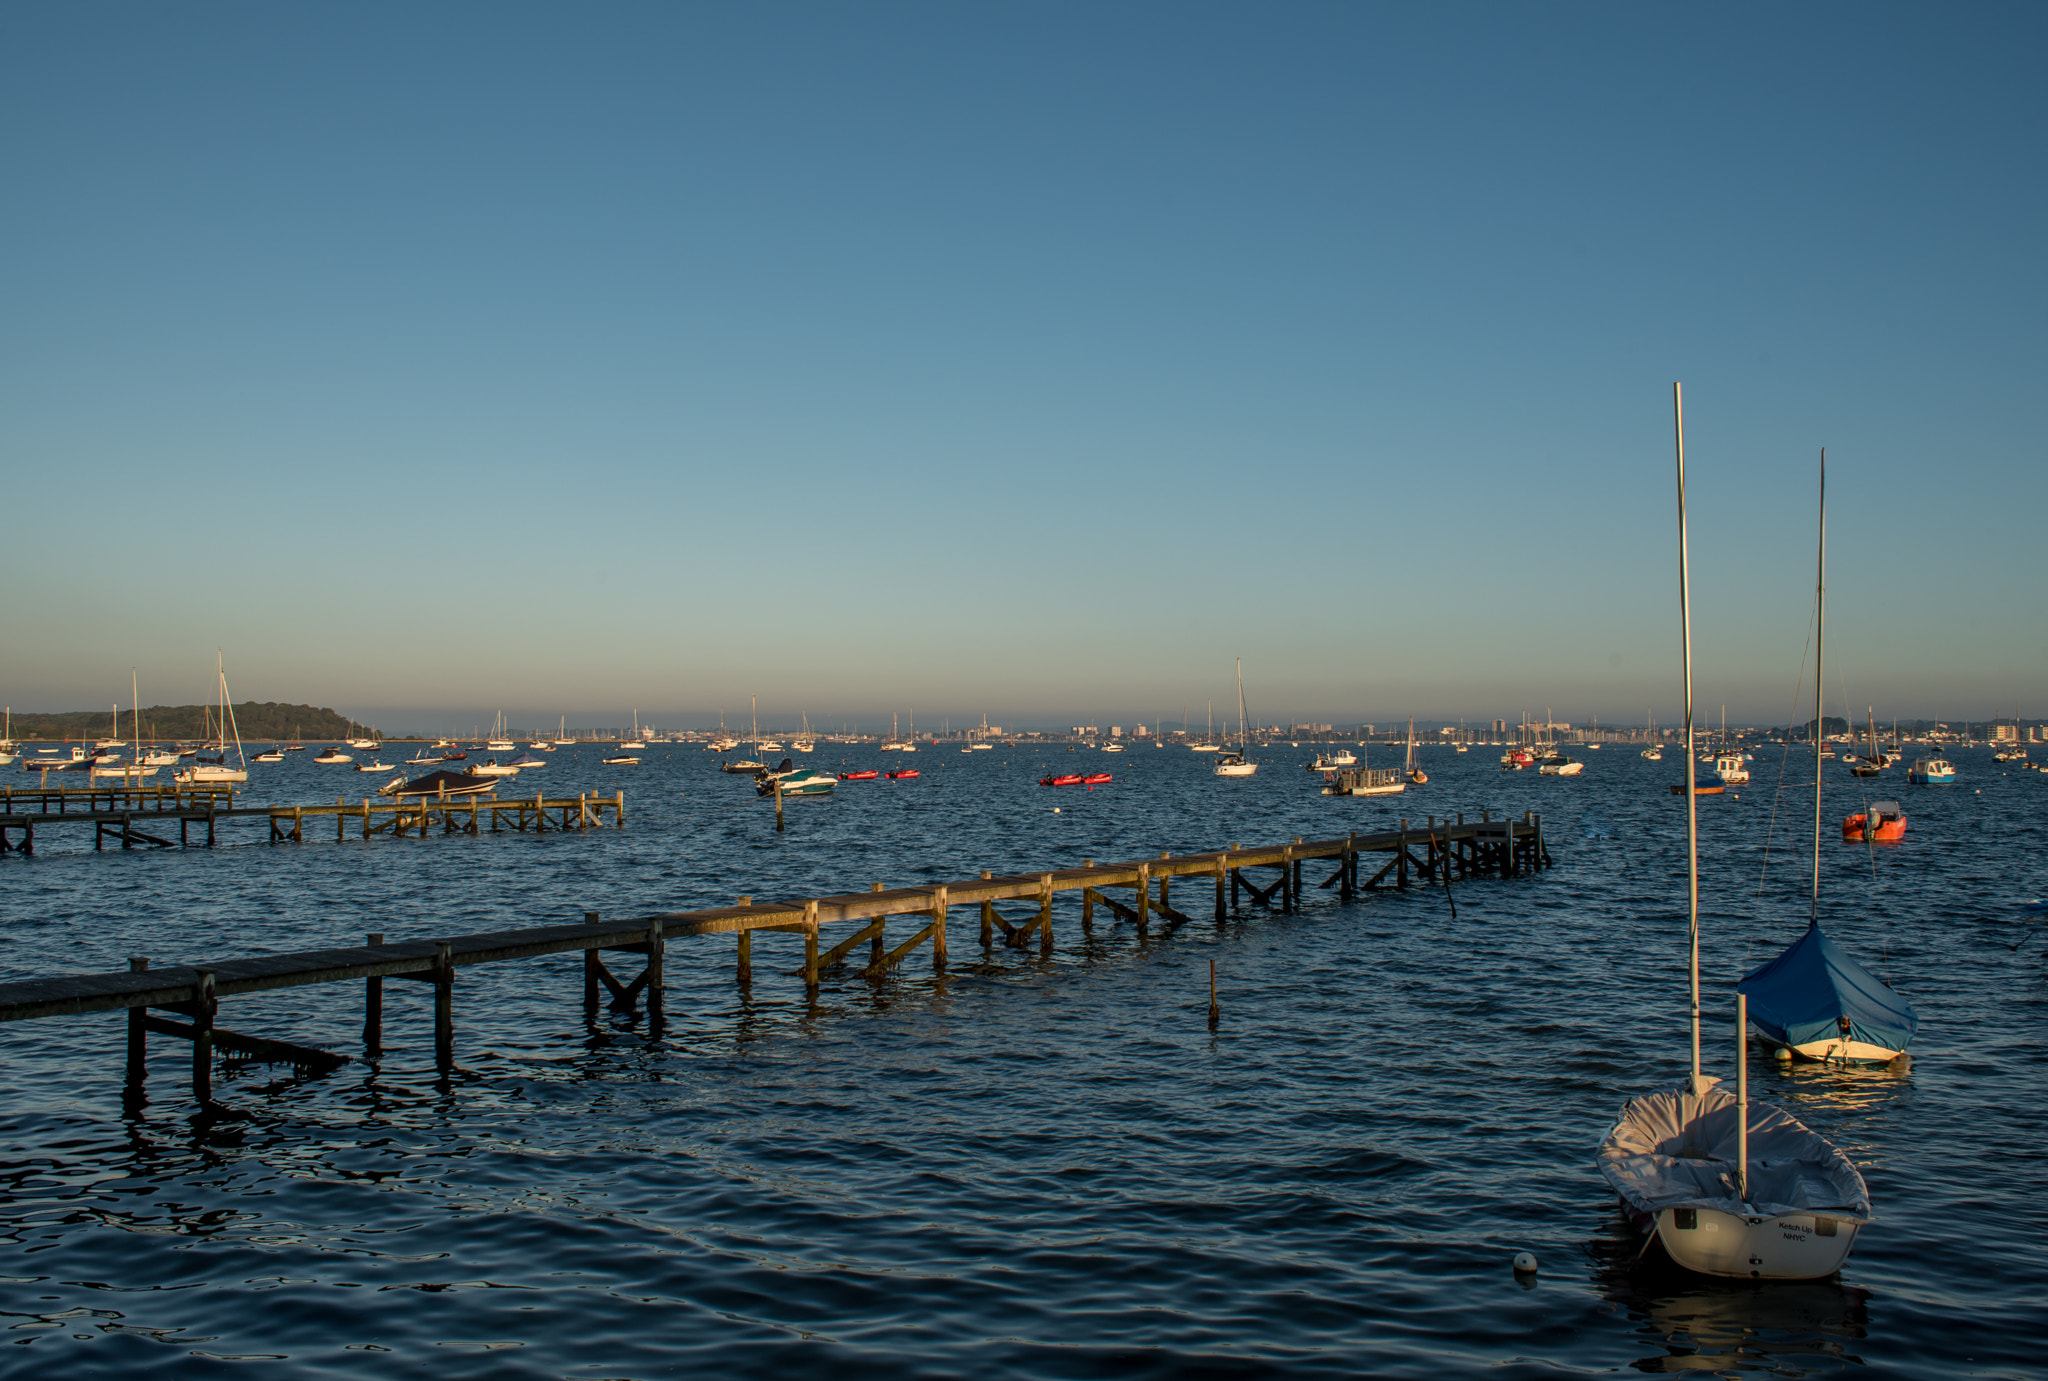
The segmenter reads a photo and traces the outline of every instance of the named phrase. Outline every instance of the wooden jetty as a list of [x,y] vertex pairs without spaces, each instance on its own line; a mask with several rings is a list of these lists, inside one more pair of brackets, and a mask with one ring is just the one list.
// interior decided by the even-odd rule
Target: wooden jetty
[[[610,823],[623,828],[626,816],[623,790],[609,797],[583,792],[574,797],[500,797],[496,793],[406,797],[385,801],[366,797],[353,805],[338,796],[334,805],[236,806],[231,788],[180,789],[0,790],[0,852],[34,853],[35,829],[55,825],[93,825],[96,851],[112,838],[128,849],[138,845],[160,848],[189,845],[191,825],[204,824],[206,847],[216,845],[216,823],[236,819],[267,819],[270,842],[304,842],[306,822],[333,816],[338,841],[354,826],[365,840],[375,834],[424,836],[436,827],[445,834],[503,830],[579,830]],[[167,831],[174,822],[179,836],[176,842],[151,830]]]
[[[643,998],[653,1022],[661,1021],[667,944],[676,939],[730,933],[736,937],[736,981],[751,985],[755,934],[790,934],[802,940],[801,963],[793,970],[813,998],[826,974],[855,967],[862,978],[880,979],[927,943],[936,972],[948,967],[948,919],[957,912],[976,915],[984,954],[997,945],[1051,955],[1055,945],[1055,897],[1079,893],[1081,931],[1092,934],[1099,910],[1146,938],[1155,922],[1169,933],[1193,919],[1173,905],[1174,888],[1213,888],[1213,916],[1220,923],[1245,900],[1289,914],[1302,904],[1305,864],[1319,860],[1336,864],[1319,886],[1347,898],[1386,882],[1447,884],[1455,878],[1523,876],[1551,866],[1540,817],[1444,821],[1396,831],[1114,863],[974,879],[778,902],[741,897],[734,906],[608,921],[589,911],[580,923],[387,943],[383,934],[368,935],[366,944],[152,969],[148,958],[131,958],[129,971],[0,982],[0,1022],[119,1010],[128,1012],[127,1062],[131,1091],[141,1090],[150,1033],[189,1041],[194,1096],[210,1101],[213,1051],[325,1073],[351,1058],[330,1050],[226,1030],[217,1021],[223,999],[313,984],[363,983],[365,1054],[382,1050],[383,984],[387,977],[432,985],[436,1061],[452,1065],[454,980],[458,969],[580,951],[583,1005],[593,1021],[605,995],[615,1010],[633,1011]],[[642,972],[625,980],[611,972],[606,954],[642,956]],[[923,924],[892,947],[887,923],[902,916]],[[852,926],[827,938],[826,927]],[[1367,875],[1366,864],[1387,860]]]

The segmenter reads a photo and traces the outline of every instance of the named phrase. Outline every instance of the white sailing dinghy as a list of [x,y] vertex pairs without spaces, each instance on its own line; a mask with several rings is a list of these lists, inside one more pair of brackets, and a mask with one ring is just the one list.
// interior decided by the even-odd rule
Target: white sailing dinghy
[[1680,538],[1680,570],[1685,718],[1691,1056],[1689,1079],[1629,1100],[1598,1151],[1597,1164],[1634,1226],[1661,1241],[1672,1260],[1685,1269],[1712,1276],[1789,1280],[1825,1278],[1840,1267],[1872,1213],[1866,1184],[1856,1167],[1838,1148],[1781,1110],[1747,1099],[1746,999],[1738,995],[1738,1085],[1734,1094],[1701,1072],[1697,750],[1694,736],[1681,393],[1674,384]]

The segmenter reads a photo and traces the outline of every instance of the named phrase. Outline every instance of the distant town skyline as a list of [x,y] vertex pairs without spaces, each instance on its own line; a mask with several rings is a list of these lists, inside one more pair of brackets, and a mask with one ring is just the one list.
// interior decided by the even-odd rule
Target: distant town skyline
[[1830,455],[1829,712],[1953,720],[2048,714],[2048,601],[2035,566],[2048,477],[2035,420],[2048,334],[2048,185],[2032,176],[2048,91],[2032,68],[2048,24],[2039,8],[1762,8],[1389,9],[1313,3],[1290,7],[613,7],[599,15],[521,8],[17,7],[0,16],[8,310],[0,315],[4,702],[52,712],[128,700],[202,700],[220,647],[237,697],[322,704],[395,729],[467,726],[499,709],[528,721],[713,723],[757,693],[776,724],[976,716],[1029,725],[1235,716],[1234,657],[1258,719],[1496,718],[1677,722],[1678,640],[1669,384],[1686,382],[1698,710],[1742,724],[1794,723],[1811,639],[1816,459]]

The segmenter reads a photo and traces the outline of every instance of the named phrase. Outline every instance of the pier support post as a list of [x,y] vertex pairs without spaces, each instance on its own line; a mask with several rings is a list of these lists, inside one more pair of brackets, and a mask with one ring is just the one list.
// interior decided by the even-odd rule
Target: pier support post
[[[1170,908],[1170,875],[1162,868],[1158,883],[1158,902],[1162,908]],[[1162,851],[1159,856],[1161,862],[1171,860],[1170,852]]]
[[1409,819],[1404,817],[1400,821],[1400,829],[1396,853],[1397,888],[1405,889],[1409,886],[1408,869],[1408,849]]
[[444,1069],[453,1064],[453,1032],[452,993],[453,981],[452,946],[448,940],[436,941],[437,946],[433,974],[435,1013],[434,1017],[436,1057],[437,1066]]
[[[1084,936],[1092,936],[1095,899],[1094,888],[1084,885],[1082,892],[1082,928]],[[1084,859],[1084,868],[1094,868],[1093,858]]]
[[1224,853],[1219,852],[1216,857],[1214,868],[1215,895],[1214,904],[1214,918],[1218,923],[1226,919],[1226,876],[1227,870]]
[[622,788],[616,791],[614,800],[615,804],[616,826],[622,829],[625,823],[626,815],[624,804],[624,793]]
[[[583,950],[584,961],[583,974],[583,997],[587,1016],[594,1018],[598,1006],[600,982],[599,973],[601,962],[600,950],[593,948]],[[583,916],[585,924],[594,926],[600,923],[600,913],[596,911],[584,911]],[[747,898],[741,898],[742,904],[746,904]]]
[[1042,957],[1049,957],[1053,952],[1054,945],[1053,932],[1053,873],[1047,872],[1040,877],[1040,917],[1039,921],[1040,951]]
[[[126,1077],[130,1092],[139,1094],[146,1078],[147,1054],[147,1009],[143,1007],[130,1007],[127,1012],[127,1064]],[[143,972],[149,968],[149,958],[141,956],[131,956],[129,960],[130,972]]]
[[344,813],[345,803],[345,796],[337,796],[336,806],[337,842],[343,842],[345,838],[345,830],[346,818]]
[[646,934],[647,956],[645,976],[650,1017],[658,1021],[661,1016],[663,1005],[665,939],[663,923],[657,918],[649,921]]
[[371,837],[371,810],[369,797],[366,795],[363,800],[361,808],[361,826],[362,838],[366,840]]
[[[744,989],[751,986],[751,943],[752,931],[747,929],[737,931],[736,983]],[[739,902],[742,906],[751,904],[751,899],[747,897],[740,897]]]
[[776,818],[776,831],[781,834],[785,828],[782,782],[779,777],[774,780],[774,795]]
[[[1292,910],[1299,911],[1301,901],[1304,863],[1304,859],[1290,848],[1291,866],[1289,872],[1290,885],[1289,889],[1292,899]],[[1298,848],[1303,842],[1301,837],[1296,837],[1293,842],[1293,847]]]
[[942,885],[936,889],[932,917],[932,940],[934,973],[944,973],[948,958],[946,927],[948,908],[948,888]]
[[1148,862],[1140,862],[1137,869],[1136,896],[1136,924],[1138,936],[1142,939],[1148,935],[1150,904],[1150,871]]
[[[992,951],[993,937],[993,902],[985,899],[980,904],[980,942],[986,957]],[[984,869],[980,874],[982,881],[992,880],[992,872]]]
[[808,996],[814,1000],[819,988],[818,905],[814,899],[805,903],[804,932],[805,954],[803,968],[803,975]]
[[203,1106],[212,1104],[211,1073],[214,1021],[217,1009],[214,970],[199,969],[193,1008],[192,1086],[195,1100]]
[[[383,979],[379,975],[365,979],[365,1012],[362,1040],[366,1053],[373,1055],[381,1052],[381,1031],[383,996]],[[381,947],[385,941],[383,933],[369,933],[366,942],[371,947]]]

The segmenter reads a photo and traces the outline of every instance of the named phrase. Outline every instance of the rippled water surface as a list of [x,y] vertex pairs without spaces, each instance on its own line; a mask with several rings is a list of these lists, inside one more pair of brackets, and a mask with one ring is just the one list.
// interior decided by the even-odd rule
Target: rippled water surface
[[[123,1104],[124,1018],[101,1014],[0,1027],[0,1130],[6,1199],[0,1262],[0,1373],[30,1377],[219,1373],[234,1358],[270,1374],[469,1377],[888,1374],[1545,1376],[1620,1369],[1781,1375],[2036,1376],[2048,1302],[2048,1156],[2042,1155],[2043,938],[2019,902],[2042,891],[2044,778],[1960,753],[1961,785],[1910,793],[1908,842],[1877,850],[1826,842],[1824,916],[1832,934],[1913,1000],[1923,1020],[1910,1069],[1841,1072],[1752,1061],[1761,1093],[1853,1150],[1879,1212],[1837,1281],[1779,1286],[1709,1285],[1633,1255],[1591,1157],[1624,1097],[1682,1073],[1685,1041],[1682,809],[1662,789],[1683,767],[1606,748],[1577,780],[1499,771],[1494,753],[1427,753],[1434,781],[1392,800],[1326,800],[1286,748],[1249,781],[1217,781],[1186,751],[919,753],[919,781],[846,783],[834,799],[791,802],[788,833],[705,753],[656,746],[639,769],[606,769],[592,748],[561,751],[543,774],[551,791],[627,791],[624,831],[335,842],[272,846],[243,822],[215,850],[91,852],[89,830],[42,831],[36,858],[0,857],[8,978],[354,943],[368,930],[406,938],[892,885],[1386,827],[1400,814],[1541,810],[1557,867],[1535,878],[1438,890],[1381,891],[1346,904],[1318,889],[1296,917],[1247,906],[1219,925],[1192,883],[1196,923],[1142,943],[1122,924],[1081,934],[1077,899],[1061,897],[1055,954],[983,953],[956,911],[948,975],[921,950],[882,983],[841,975],[806,1004],[795,936],[758,938],[751,992],[735,987],[729,936],[672,944],[665,1029],[610,1011],[586,1022],[576,956],[459,971],[456,1070],[434,1069],[428,988],[387,983],[384,1055],[319,1079],[224,1065],[211,1112],[192,1103],[173,1041],[155,1039],[147,1103]],[[1731,983],[1804,924],[1810,797],[1766,755],[1752,790],[1702,803],[1711,1064],[1733,1064]],[[222,1024],[359,1053],[360,988],[347,984],[229,1000]],[[249,800],[314,802],[371,781],[295,759],[257,774]],[[1088,761],[1118,778],[1095,791],[1036,787],[1046,767]],[[1864,794],[1830,763],[1831,823]],[[817,766],[880,762],[873,750],[821,746]],[[1209,961],[1220,973],[1222,1025],[1206,1025]],[[1507,1262],[1526,1248],[1543,1271],[1518,1283]]]

